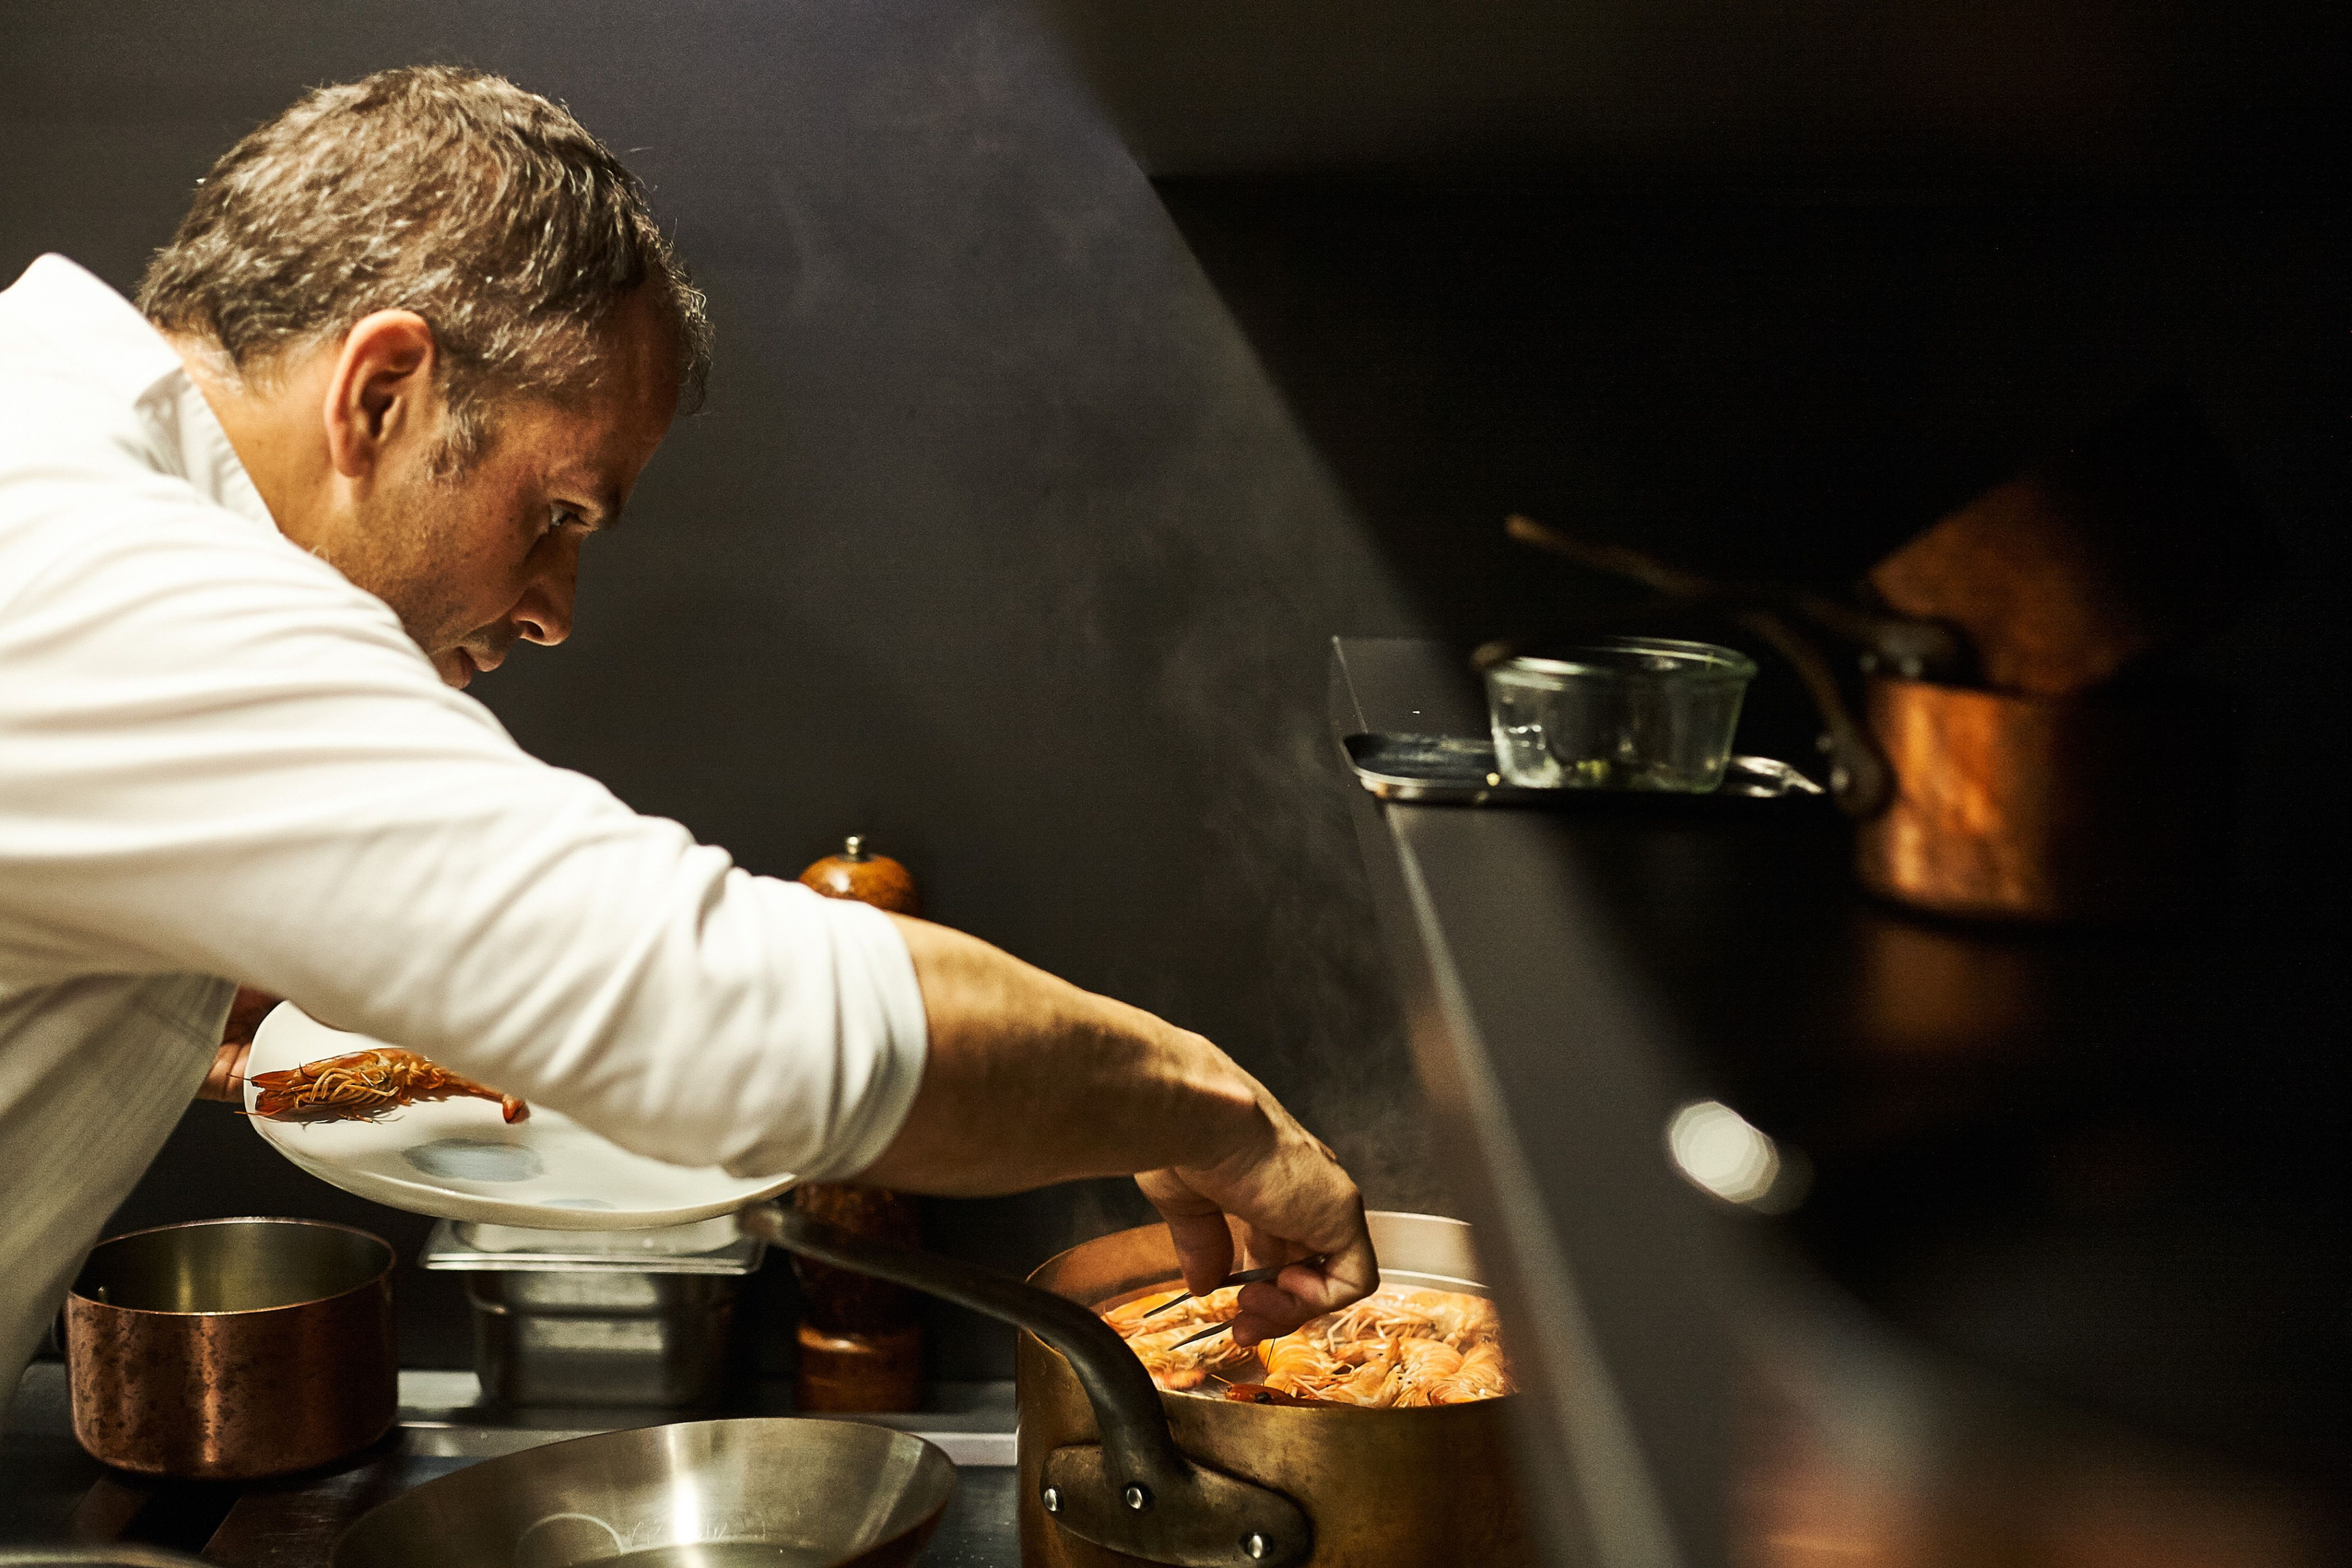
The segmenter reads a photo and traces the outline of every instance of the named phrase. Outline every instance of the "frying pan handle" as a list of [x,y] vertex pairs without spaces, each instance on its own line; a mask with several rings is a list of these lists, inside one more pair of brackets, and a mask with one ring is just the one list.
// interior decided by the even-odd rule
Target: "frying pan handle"
[[1092,1405],[1102,1447],[1071,1446],[1047,1456],[1043,1501],[1060,1527],[1108,1549],[1188,1568],[1237,1568],[1303,1563],[1312,1546],[1311,1525],[1297,1504],[1282,1494],[1194,1463],[1175,1446],[1152,1378],[1118,1334],[1088,1307],[1004,1275],[835,1227],[791,1207],[762,1203],[738,1213],[741,1232],[826,1264],[892,1281],[1024,1328],[1066,1358]]

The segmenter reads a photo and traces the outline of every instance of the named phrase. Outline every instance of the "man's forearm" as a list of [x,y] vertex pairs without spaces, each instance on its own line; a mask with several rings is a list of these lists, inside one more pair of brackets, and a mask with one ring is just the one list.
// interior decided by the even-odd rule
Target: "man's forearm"
[[1003,1193],[1083,1176],[1132,1174],[1167,1166],[1209,1165],[1246,1154],[1275,1136],[1256,1083],[1209,1042],[1129,1006],[1084,991],[973,938],[923,922],[893,916],[913,958],[929,1022],[929,1047],[924,1077],[908,1119],[883,1157],[859,1179],[922,1192],[965,1196]]

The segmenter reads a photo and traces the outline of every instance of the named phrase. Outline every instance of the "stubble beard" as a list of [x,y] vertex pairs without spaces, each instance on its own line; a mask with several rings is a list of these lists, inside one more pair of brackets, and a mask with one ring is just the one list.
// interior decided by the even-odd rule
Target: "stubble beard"
[[382,599],[394,612],[405,632],[426,655],[438,661],[480,629],[470,624],[461,582],[467,496],[463,478],[417,472],[400,484],[374,494],[338,549],[320,552],[352,582]]

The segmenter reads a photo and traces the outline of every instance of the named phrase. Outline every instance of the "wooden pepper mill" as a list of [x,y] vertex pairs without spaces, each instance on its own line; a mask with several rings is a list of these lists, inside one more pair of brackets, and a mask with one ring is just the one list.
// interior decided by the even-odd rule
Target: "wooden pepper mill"
[[[808,1306],[798,1331],[799,1369],[794,1396],[800,1410],[904,1412],[920,1406],[922,1345],[915,1296],[903,1287],[802,1259],[794,1259]],[[890,1189],[841,1183],[812,1183],[794,1189],[793,1202],[803,1212],[850,1230],[914,1247],[920,1242],[915,1199]],[[804,869],[798,881],[825,896],[854,899],[898,914],[919,915],[919,901],[913,879],[898,861],[867,852],[862,836],[852,835],[842,854],[824,858]]]

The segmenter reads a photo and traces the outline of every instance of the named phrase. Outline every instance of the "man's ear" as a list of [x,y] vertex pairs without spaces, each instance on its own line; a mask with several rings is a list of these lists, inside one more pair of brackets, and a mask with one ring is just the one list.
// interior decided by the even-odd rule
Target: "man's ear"
[[438,439],[443,404],[436,381],[437,348],[430,325],[419,315],[404,309],[372,313],[354,325],[344,338],[327,387],[323,413],[331,460],[336,471],[346,478],[363,481],[374,476],[389,447],[420,438]]

